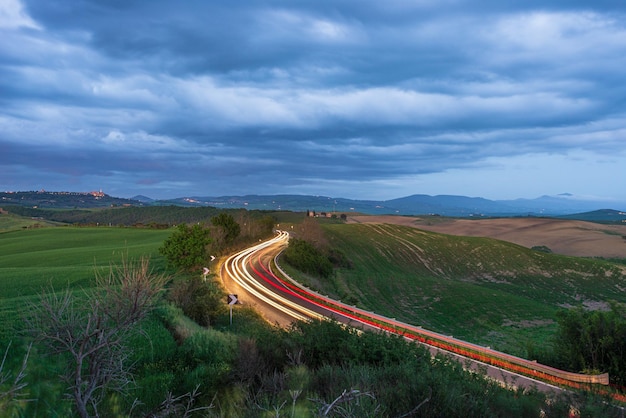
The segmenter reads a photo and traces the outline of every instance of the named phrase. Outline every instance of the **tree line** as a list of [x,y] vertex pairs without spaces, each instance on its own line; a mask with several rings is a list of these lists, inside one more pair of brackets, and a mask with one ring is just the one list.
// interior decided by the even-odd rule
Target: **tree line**
[[41,218],[52,221],[76,225],[127,226],[142,226],[169,227],[183,223],[207,222],[211,218],[221,213],[226,213],[237,219],[247,217],[253,219],[259,219],[272,214],[262,211],[248,211],[244,209],[220,209],[212,207],[186,207],[171,205],[167,206],[123,207],[87,210],[83,209],[69,209],[65,210],[51,209],[43,209],[19,206],[7,206],[3,208],[10,213],[21,216]]

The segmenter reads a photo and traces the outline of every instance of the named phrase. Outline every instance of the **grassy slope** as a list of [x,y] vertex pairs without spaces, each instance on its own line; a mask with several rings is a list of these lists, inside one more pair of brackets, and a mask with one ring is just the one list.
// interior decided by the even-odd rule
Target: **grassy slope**
[[30,228],[41,226],[51,226],[55,224],[49,221],[33,219],[25,217],[13,215],[14,214],[0,214],[0,233],[15,230]]
[[524,356],[527,342],[537,345],[550,343],[549,337],[555,328],[555,312],[564,306],[613,300],[626,302],[622,289],[626,288],[626,276],[618,266],[599,261],[541,253],[511,243],[485,238],[448,236],[395,225],[351,225],[324,225],[331,245],[342,249],[354,264],[354,269],[341,269],[335,278],[322,284],[324,291],[371,310],[434,330]]
[[60,291],[67,286],[78,289],[89,287],[93,282],[95,268],[108,269],[111,263],[119,263],[125,254],[132,259],[145,255],[150,256],[155,268],[163,267],[163,260],[158,254],[158,248],[172,231],[123,228],[91,228],[59,227],[21,230],[0,233],[0,323],[4,325],[0,331],[0,343],[7,336],[11,325],[17,325],[23,308],[28,302],[34,299],[41,289],[51,285]]

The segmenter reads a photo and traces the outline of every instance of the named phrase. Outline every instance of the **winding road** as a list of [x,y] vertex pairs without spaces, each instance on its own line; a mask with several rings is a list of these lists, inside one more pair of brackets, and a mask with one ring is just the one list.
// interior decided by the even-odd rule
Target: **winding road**
[[554,392],[562,390],[559,386],[585,388],[592,384],[608,385],[608,375],[583,375],[564,371],[523,359],[427,330],[420,327],[404,323],[337,301],[306,288],[290,278],[278,265],[276,258],[288,243],[289,235],[286,231],[278,231],[276,236],[231,256],[224,263],[221,276],[225,286],[231,293],[235,293],[241,303],[254,306],[270,322],[285,326],[296,320],[304,320],[330,318],[361,330],[383,331],[400,335],[407,339],[423,344],[428,347],[432,354],[444,353],[462,361],[467,369],[482,373],[508,386],[522,388],[533,388],[546,392]]

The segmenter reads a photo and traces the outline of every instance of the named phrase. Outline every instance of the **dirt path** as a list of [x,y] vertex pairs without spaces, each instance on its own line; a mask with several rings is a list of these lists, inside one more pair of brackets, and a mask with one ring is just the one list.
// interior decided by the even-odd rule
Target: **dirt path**
[[403,225],[430,231],[453,235],[490,237],[518,244],[530,248],[534,246],[545,246],[549,248],[555,253],[575,256],[617,258],[626,258],[626,225],[605,225],[582,221],[563,220],[547,218],[514,218],[480,219],[474,220],[425,217],[385,216],[370,216],[364,215],[348,217],[348,223],[385,223]]

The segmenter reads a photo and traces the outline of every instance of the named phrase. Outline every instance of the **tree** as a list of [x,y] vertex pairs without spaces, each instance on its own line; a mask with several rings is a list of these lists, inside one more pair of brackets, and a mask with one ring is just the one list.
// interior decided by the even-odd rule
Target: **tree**
[[306,217],[303,221],[298,228],[297,233],[298,237],[303,240],[313,245],[315,248],[320,249],[327,247],[328,243],[323,230],[315,218]]
[[564,310],[557,313],[558,325],[556,351],[571,369],[576,371],[589,370],[596,372],[608,372],[612,382],[622,385],[626,382],[626,312],[623,306],[613,303],[610,311],[588,311],[580,307],[568,310]]
[[215,234],[216,238],[219,237],[216,241],[220,241],[217,250],[221,252],[224,248],[232,244],[239,235],[241,231],[241,227],[235,220],[232,215],[223,212],[211,219],[211,223],[217,230]]
[[264,238],[272,234],[276,220],[271,215],[265,215],[261,217],[257,216],[251,216],[251,212],[247,211],[240,211],[237,214],[236,222],[240,225],[241,229],[239,236],[239,238],[248,241]]
[[85,296],[86,300],[75,296],[69,289],[59,294],[52,289],[43,292],[38,301],[30,306],[31,315],[27,318],[28,332],[44,347],[46,355],[59,355],[65,365],[62,379],[66,384],[77,413],[80,417],[98,416],[98,407],[107,391],[123,392],[132,380],[127,359],[131,352],[125,341],[135,327],[148,313],[169,277],[152,273],[148,258],[143,257],[138,261],[123,260],[121,266],[111,266],[107,276],[96,273],[97,289]]
[[210,230],[198,224],[190,226],[184,224],[180,224],[177,229],[169,238],[164,241],[163,246],[159,248],[159,252],[165,257],[170,265],[191,271],[202,266],[208,257],[208,247],[212,241],[211,237]]

